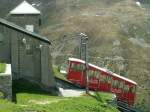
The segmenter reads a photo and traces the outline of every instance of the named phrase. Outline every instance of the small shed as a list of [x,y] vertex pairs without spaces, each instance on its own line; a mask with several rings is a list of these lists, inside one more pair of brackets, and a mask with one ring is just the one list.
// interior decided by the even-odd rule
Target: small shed
[[0,63],[6,63],[11,64],[12,74],[12,80],[20,79],[22,78],[36,81],[39,84],[46,87],[50,92],[52,89],[55,90],[56,86],[53,74],[52,75],[51,57],[49,48],[51,43],[48,39],[35,33],[29,31],[19,26],[7,21],[3,19],[0,19]]
[[24,1],[12,10],[9,13],[10,17],[9,15],[9,19],[12,23],[13,22],[18,25],[23,27],[28,30],[32,32],[38,32],[39,30],[39,28],[41,24],[41,12],[26,1]]

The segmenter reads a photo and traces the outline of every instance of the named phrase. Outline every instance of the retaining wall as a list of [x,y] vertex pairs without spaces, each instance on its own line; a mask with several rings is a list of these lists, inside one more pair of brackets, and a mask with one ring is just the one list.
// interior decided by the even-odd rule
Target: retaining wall
[[10,72],[12,71],[9,71],[10,67],[10,65],[7,65],[6,68],[6,72],[4,73],[0,73],[0,91],[1,95],[0,93],[0,98],[5,98],[11,101],[12,101],[12,76]]

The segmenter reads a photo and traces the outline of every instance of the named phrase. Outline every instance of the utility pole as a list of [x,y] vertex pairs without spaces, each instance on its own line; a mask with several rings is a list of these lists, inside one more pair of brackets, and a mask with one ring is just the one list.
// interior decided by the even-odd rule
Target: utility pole
[[[84,54],[85,66],[84,73],[86,76],[86,93],[89,94],[89,81],[88,68],[88,38],[86,34],[82,33],[80,34],[81,38],[81,48],[79,49],[83,50],[82,49],[84,45]],[[80,50],[81,56],[80,54],[81,58],[82,60],[82,50],[81,52]]]
[[82,59],[82,45],[83,41],[82,43],[83,39],[81,35],[80,33],[80,55],[79,53],[80,57],[78,58]]

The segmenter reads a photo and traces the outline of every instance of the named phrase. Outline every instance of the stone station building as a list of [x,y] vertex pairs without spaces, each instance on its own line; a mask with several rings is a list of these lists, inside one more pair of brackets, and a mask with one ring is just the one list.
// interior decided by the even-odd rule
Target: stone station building
[[54,78],[52,74],[51,58],[49,49],[50,45],[51,44],[49,40],[39,35],[29,31],[19,26],[7,21],[3,19],[0,19],[0,63],[4,63],[11,64],[11,69],[12,73],[11,74],[11,78],[8,78],[8,79],[13,81],[14,80],[23,78],[26,79],[33,80],[45,87],[45,89],[50,90],[48,91],[55,90],[56,86]]

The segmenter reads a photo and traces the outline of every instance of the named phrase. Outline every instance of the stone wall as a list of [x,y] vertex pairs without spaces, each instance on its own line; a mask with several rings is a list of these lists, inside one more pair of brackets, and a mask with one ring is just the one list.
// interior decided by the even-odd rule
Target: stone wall
[[0,91],[1,95],[0,98],[5,98],[11,101],[12,101],[12,81],[11,74],[0,74]]

